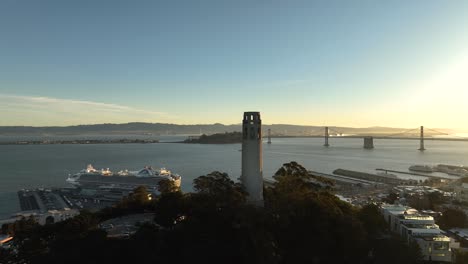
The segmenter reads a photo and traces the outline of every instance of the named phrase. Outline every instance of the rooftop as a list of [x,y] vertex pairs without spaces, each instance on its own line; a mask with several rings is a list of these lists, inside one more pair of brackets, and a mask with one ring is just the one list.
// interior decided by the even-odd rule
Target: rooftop
[[393,214],[395,214],[395,212],[400,212],[402,213],[408,209],[410,208],[405,206],[400,205],[384,204],[380,206],[382,207],[381,208]]
[[406,214],[404,213],[400,215],[399,216],[400,219],[409,220],[434,220],[434,218],[432,216],[418,213],[414,213]]
[[440,234],[432,233],[423,233],[419,234],[413,235],[413,238],[417,238],[422,239],[426,241],[435,241],[446,242],[450,242],[450,238],[446,236],[439,233]]
[[450,233],[454,234],[458,237],[460,238],[468,241],[468,229],[466,228],[454,228],[447,231],[451,232]]

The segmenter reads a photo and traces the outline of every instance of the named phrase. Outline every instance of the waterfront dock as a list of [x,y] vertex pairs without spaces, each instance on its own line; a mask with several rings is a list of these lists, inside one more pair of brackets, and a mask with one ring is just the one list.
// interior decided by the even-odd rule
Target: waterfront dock
[[372,185],[379,184],[378,182],[355,178],[339,175],[330,174],[322,173],[314,171],[310,171],[312,175],[322,177],[333,180],[340,183],[355,185],[360,184],[364,186],[368,186]]
[[410,172],[400,171],[385,169],[379,168],[375,170],[379,171],[390,172],[404,174],[408,175],[417,176],[440,179],[444,179],[453,180],[453,178],[446,177],[440,176],[436,176],[425,174],[416,173]]
[[[313,171],[309,171],[312,175],[325,178],[333,181],[341,185],[360,185],[363,187],[368,187],[378,185],[382,185],[382,182],[373,181],[359,178],[350,177],[342,175],[337,175],[324,173]],[[264,185],[267,187],[273,187],[273,185],[275,181],[272,179],[264,179]]]
[[337,175],[349,177],[355,179],[367,180],[368,181],[387,184],[394,185],[400,185],[417,184],[417,180],[408,180],[390,177],[362,172],[347,170],[341,169],[337,169],[332,173]]
[[27,141],[0,142],[0,145],[44,145],[65,144],[144,144],[159,143],[159,140],[139,139],[124,139],[108,140],[84,139],[82,140],[45,140],[39,141],[35,140]]

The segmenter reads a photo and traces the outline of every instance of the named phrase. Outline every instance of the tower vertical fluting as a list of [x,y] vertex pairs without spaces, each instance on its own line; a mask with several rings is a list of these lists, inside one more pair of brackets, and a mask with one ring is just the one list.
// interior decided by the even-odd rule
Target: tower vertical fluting
[[245,112],[243,120],[242,145],[242,170],[241,181],[245,189],[248,193],[248,201],[257,205],[263,205],[263,175],[262,152],[262,131],[260,113],[258,112]]

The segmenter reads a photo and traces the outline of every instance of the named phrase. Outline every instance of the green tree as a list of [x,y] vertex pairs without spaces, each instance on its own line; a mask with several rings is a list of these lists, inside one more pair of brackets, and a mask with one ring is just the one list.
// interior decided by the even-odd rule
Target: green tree
[[228,174],[219,172],[220,171],[215,171],[206,175],[198,177],[194,181],[194,188],[197,193],[200,194],[198,197],[202,196],[206,196],[208,197],[219,206],[223,206],[231,204],[240,204],[245,203],[246,199],[246,194],[242,187],[240,183],[235,183],[229,178]]
[[27,237],[27,233],[37,228],[39,225],[32,215],[31,217],[23,217],[19,220],[14,222],[14,223],[7,224],[4,226],[2,226],[2,232],[9,235],[17,237],[18,239],[22,239]]
[[265,209],[269,211],[273,227],[274,240],[278,246],[278,251],[283,263],[355,263],[366,255],[366,233],[360,221],[356,216],[356,210],[350,205],[341,201],[334,195],[328,192],[331,182],[315,176],[296,162],[291,162],[283,165],[274,176],[275,181],[272,188],[265,188]]
[[181,190],[180,189],[179,187],[175,185],[174,181],[168,179],[164,179],[158,182],[158,191],[162,194],[173,192],[177,192]]
[[[265,207],[256,207],[246,203],[245,194],[241,185],[232,181],[226,173],[213,172],[193,180],[195,192],[189,193],[163,191],[156,199],[148,202],[148,193],[145,187],[138,188],[117,206],[96,214],[83,210],[79,216],[62,222],[41,226],[28,219],[23,219],[22,223],[4,229],[17,230],[16,234],[23,239],[20,244],[21,254],[11,263],[63,263],[64,259],[69,263],[100,263],[123,262],[156,263],[218,262],[227,263],[366,263],[416,263],[420,258],[420,252],[416,244],[408,246],[398,239],[379,239],[386,226],[376,205],[369,205],[359,209],[338,199],[330,190],[331,182],[314,175],[295,161],[283,165],[274,176],[276,181],[271,187],[265,188]],[[110,217],[142,211],[155,210],[155,223],[142,224],[136,234],[127,239],[112,239],[106,237],[106,232],[97,227],[99,222]]]
[[407,264],[411,264],[420,263],[422,260],[422,255],[421,251],[419,247],[415,242],[408,245],[398,237],[393,237],[391,238],[379,239],[372,241],[372,248],[369,255],[371,262],[369,263],[384,264],[392,264],[396,263]]
[[468,263],[468,252],[462,252],[464,251],[457,250],[455,253],[455,264],[464,264]]
[[185,196],[180,192],[170,192],[166,193],[163,193],[157,200],[155,204],[155,222],[164,227],[169,228],[173,227],[178,221],[182,220],[185,216],[187,211],[186,200]]
[[414,196],[410,197],[407,199],[409,206],[418,210],[431,210],[432,206],[431,207],[431,202],[428,197],[428,196],[423,195],[425,196]]
[[399,198],[398,194],[392,191],[392,192],[389,193],[389,194],[386,198],[382,199],[384,203],[385,202],[390,204],[394,204]]
[[147,203],[148,203],[150,195],[146,187],[144,186],[138,186],[138,187],[134,189],[132,193],[128,196],[129,200],[130,203],[134,203],[137,205],[143,205]]
[[440,205],[445,202],[447,200],[441,192],[436,191],[428,194],[427,195],[430,205],[430,210],[436,210],[436,207]]
[[370,239],[376,238],[379,234],[383,234],[387,228],[387,224],[377,205],[373,204],[368,204],[361,208],[358,213],[358,218],[362,223],[368,234]]
[[442,216],[439,217],[437,222],[440,227],[445,230],[457,227],[464,228],[462,227],[467,227],[467,217],[465,213],[462,210],[458,209],[451,208],[447,208],[442,212]]
[[21,261],[30,262],[34,262],[37,258],[39,256],[45,253],[48,249],[46,240],[44,240],[44,234],[40,225],[36,222],[32,216],[27,218],[23,218],[10,225],[8,231],[14,238],[14,242],[17,246],[18,250],[20,253],[18,257]]
[[289,162],[291,163],[286,163],[277,171],[273,177],[277,183],[288,182],[292,182],[299,187],[310,188],[316,190],[324,188],[329,190],[329,187],[334,185],[333,181],[323,177],[319,176],[313,174],[301,165],[294,161]]
[[122,199],[116,206],[118,210],[128,213],[135,213],[142,212],[146,209],[151,206],[151,198],[150,194],[145,186],[139,186],[134,189],[132,193]]
[[[276,263],[275,244],[272,240],[271,226],[266,222],[269,218],[263,209],[250,206],[245,201],[245,193],[242,189],[241,185],[232,181],[226,173],[214,172],[207,175],[201,176],[194,180],[194,188],[196,192],[185,195],[180,199],[175,197],[177,193],[163,194],[158,200],[156,208],[156,222],[170,229],[164,229],[161,236],[164,241],[162,246],[164,250],[159,257],[163,259],[176,255],[181,263],[190,262],[205,262],[209,263],[222,260],[223,263]],[[180,208],[177,204],[182,199],[182,210],[175,210],[174,206]],[[210,252],[204,255],[199,252]]]
[[273,177],[275,181],[272,190],[278,195],[306,196],[319,190],[329,189],[333,186],[333,182],[325,178],[311,174],[310,172],[301,165],[294,161],[283,164],[283,166],[277,171]]
[[[130,238],[131,250],[134,251],[132,255],[137,256],[140,263],[168,263],[165,252],[164,252],[167,242],[165,241],[167,232],[161,229],[159,226],[152,223],[143,223],[140,227],[136,233]],[[177,262],[174,258],[172,255],[173,262]]]

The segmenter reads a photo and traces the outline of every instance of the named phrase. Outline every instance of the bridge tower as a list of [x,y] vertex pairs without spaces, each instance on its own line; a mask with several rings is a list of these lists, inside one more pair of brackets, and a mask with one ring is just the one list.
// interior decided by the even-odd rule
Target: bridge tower
[[324,146],[327,147],[329,147],[329,127],[325,127],[325,142]]
[[420,129],[420,146],[419,150],[422,151],[426,150],[425,149],[424,144],[424,126],[421,126]]
[[268,129],[268,142],[266,143],[271,144],[272,143],[271,140],[271,129]]
[[243,123],[242,157],[242,167],[241,182],[248,194],[247,200],[251,203],[259,206],[263,206],[263,181],[262,146],[262,139],[261,120],[259,112],[244,112]]
[[364,149],[372,149],[374,148],[373,137],[371,136],[367,136],[365,137],[364,138]]

